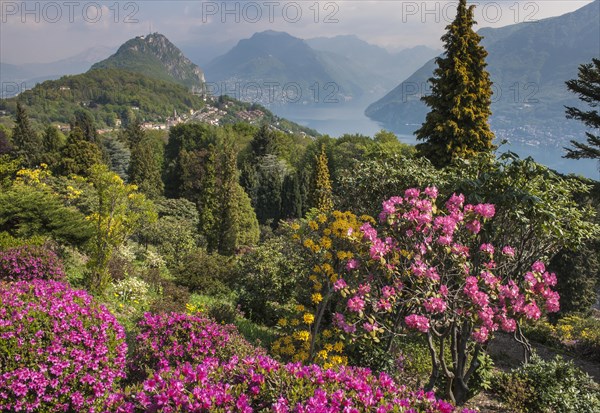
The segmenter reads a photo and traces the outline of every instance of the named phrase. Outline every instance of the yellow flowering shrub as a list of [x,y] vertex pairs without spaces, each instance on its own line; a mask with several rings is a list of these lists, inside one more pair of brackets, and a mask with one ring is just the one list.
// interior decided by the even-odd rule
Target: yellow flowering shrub
[[273,343],[272,351],[284,359],[295,361],[316,363],[327,368],[347,364],[347,358],[344,354],[344,344],[340,337],[340,332],[331,323],[333,301],[334,285],[344,271],[349,261],[355,258],[354,249],[360,233],[360,226],[366,221],[374,222],[372,217],[359,217],[349,212],[332,211],[328,213],[317,211],[309,215],[305,220],[297,221],[288,225],[292,238],[302,245],[305,253],[307,270],[306,287],[300,300],[302,304],[296,305],[288,316],[279,320],[277,326],[281,333],[280,338]]

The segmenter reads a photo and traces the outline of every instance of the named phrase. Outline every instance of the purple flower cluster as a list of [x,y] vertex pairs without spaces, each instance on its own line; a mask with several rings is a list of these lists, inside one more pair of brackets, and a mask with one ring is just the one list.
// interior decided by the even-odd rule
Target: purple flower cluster
[[[150,374],[127,392],[112,396],[110,411],[120,413],[187,411],[192,412],[225,411],[247,412],[260,411],[310,413],[357,412],[370,411],[377,412],[406,411],[438,413],[450,413],[456,411],[451,404],[436,399],[432,393],[410,392],[383,373],[378,376],[373,375],[368,369],[341,367],[336,370],[327,370],[315,365],[304,366],[299,363],[284,365],[254,349],[255,354],[225,358],[217,356],[223,346],[231,345],[227,327],[219,326],[203,318],[174,314],[163,316],[147,316],[143,322],[145,330],[140,336],[144,336],[143,341],[158,343],[153,337],[161,336],[167,330],[186,326],[196,338],[188,340],[183,346],[175,337],[169,342],[160,342],[165,347],[157,347],[155,351],[161,354],[162,368]],[[156,334],[152,333],[153,326],[160,331]],[[191,357],[186,351],[196,355]]]
[[101,411],[110,394],[114,392],[118,381],[124,376],[125,360],[127,348],[123,329],[105,307],[96,304],[91,296],[84,291],[74,290],[64,283],[53,281],[34,280],[27,282],[0,283],[0,340],[1,344],[0,361],[0,411],[91,411]]
[[24,281],[38,279],[62,281],[65,277],[63,267],[61,262],[54,252],[48,249],[43,247],[27,245],[8,249],[0,252],[0,280],[9,281]]
[[136,338],[136,350],[130,363],[130,370],[134,379],[143,379],[153,372],[178,366],[188,363],[198,363],[208,357],[215,357],[221,359],[227,359],[235,354],[242,355],[254,354],[258,351],[240,336],[234,326],[217,324],[207,318],[201,316],[176,313],[168,313],[156,314],[146,313],[138,325],[140,332]]

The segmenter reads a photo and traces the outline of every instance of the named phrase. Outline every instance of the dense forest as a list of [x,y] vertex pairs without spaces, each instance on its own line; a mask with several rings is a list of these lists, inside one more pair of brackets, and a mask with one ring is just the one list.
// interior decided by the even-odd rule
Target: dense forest
[[[534,349],[541,347],[589,363],[600,363],[600,319],[596,308],[600,278],[600,183],[580,177],[560,175],[545,166],[495,147],[488,123],[491,89],[479,36],[473,30],[473,10],[460,1],[456,18],[443,38],[445,51],[431,80],[433,93],[423,100],[431,111],[416,135],[423,142],[416,146],[401,144],[394,134],[382,130],[373,136],[347,135],[335,138],[287,130],[267,119],[259,123],[233,122],[217,126],[191,120],[165,130],[146,130],[134,114],[119,128],[101,134],[94,108],[44,108],[44,101],[25,93],[15,100],[13,127],[0,126],[0,411],[176,412],[240,411],[309,412],[445,412],[506,411],[533,412],[599,412],[600,385],[569,360],[541,358]],[[600,122],[582,104],[598,105],[599,97],[590,96],[589,82],[598,84],[599,62],[581,65],[580,78],[567,85],[583,99],[581,108],[569,108],[566,115],[600,128]],[[587,144],[576,143],[570,157],[595,157],[598,137],[589,132]],[[61,110],[69,130],[66,135],[44,119],[46,109]],[[524,364],[507,364],[509,348],[522,352]],[[499,353],[493,351],[495,339],[512,343]],[[111,68],[102,79],[127,75]],[[110,88],[102,82],[89,86],[90,92]]]

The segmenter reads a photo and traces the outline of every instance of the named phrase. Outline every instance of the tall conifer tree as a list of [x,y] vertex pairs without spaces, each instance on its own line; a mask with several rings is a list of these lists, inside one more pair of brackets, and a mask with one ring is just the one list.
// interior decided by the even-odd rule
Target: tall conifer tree
[[486,50],[479,44],[482,38],[472,29],[475,22],[473,16],[474,6],[467,7],[466,0],[460,0],[455,20],[446,27],[447,32],[442,38],[445,51],[444,56],[436,59],[438,67],[434,72],[434,77],[429,79],[432,87],[432,94],[421,98],[431,109],[420,129],[415,132],[417,139],[425,142],[416,146],[420,153],[430,159],[434,165],[439,167],[449,164],[453,159],[473,157],[480,153],[491,152],[495,148],[492,143],[494,135],[489,126],[488,119],[491,114],[490,108],[492,92],[492,83],[486,70]]
[[[580,100],[587,103],[592,108],[596,108],[600,106],[600,59],[593,58],[591,63],[581,65],[579,68],[578,79],[570,80],[566,82],[568,89],[578,95]],[[568,153],[565,157],[574,159],[587,158],[596,159],[600,160],[600,135],[595,135],[586,131],[587,140],[587,144],[572,140],[571,143],[575,148],[567,148]],[[588,111],[583,111],[574,107],[566,107],[567,118],[581,120],[587,127],[600,130],[600,115],[597,109]]]
[[20,102],[17,102],[15,125],[12,132],[12,142],[15,148],[16,155],[22,157],[27,167],[34,167],[38,161],[42,150],[41,140],[38,134],[32,129],[26,109],[22,106]]

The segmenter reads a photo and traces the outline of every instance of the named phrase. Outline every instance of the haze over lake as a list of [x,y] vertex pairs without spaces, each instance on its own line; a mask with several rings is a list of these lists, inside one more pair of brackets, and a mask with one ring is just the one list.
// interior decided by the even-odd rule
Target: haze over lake
[[[344,134],[363,134],[371,137],[378,131],[386,128],[381,124],[367,117],[364,113],[364,101],[353,104],[342,105],[338,104],[325,104],[318,106],[289,104],[285,106],[276,106],[269,108],[276,114],[303,125],[314,129],[323,134],[327,134],[333,137],[338,137]],[[510,142],[501,147],[500,152],[513,151],[523,158],[531,156],[535,161],[565,174],[572,173],[582,175],[596,180],[600,179],[600,173],[598,169],[598,162],[593,160],[575,160],[563,158],[564,150],[560,148],[541,145],[537,146],[524,144],[519,142]],[[417,129],[418,125],[412,125],[403,130],[392,130],[398,137],[400,141],[410,144],[416,144],[417,142],[414,136],[410,133],[412,129]],[[581,141],[585,140],[582,135]]]

